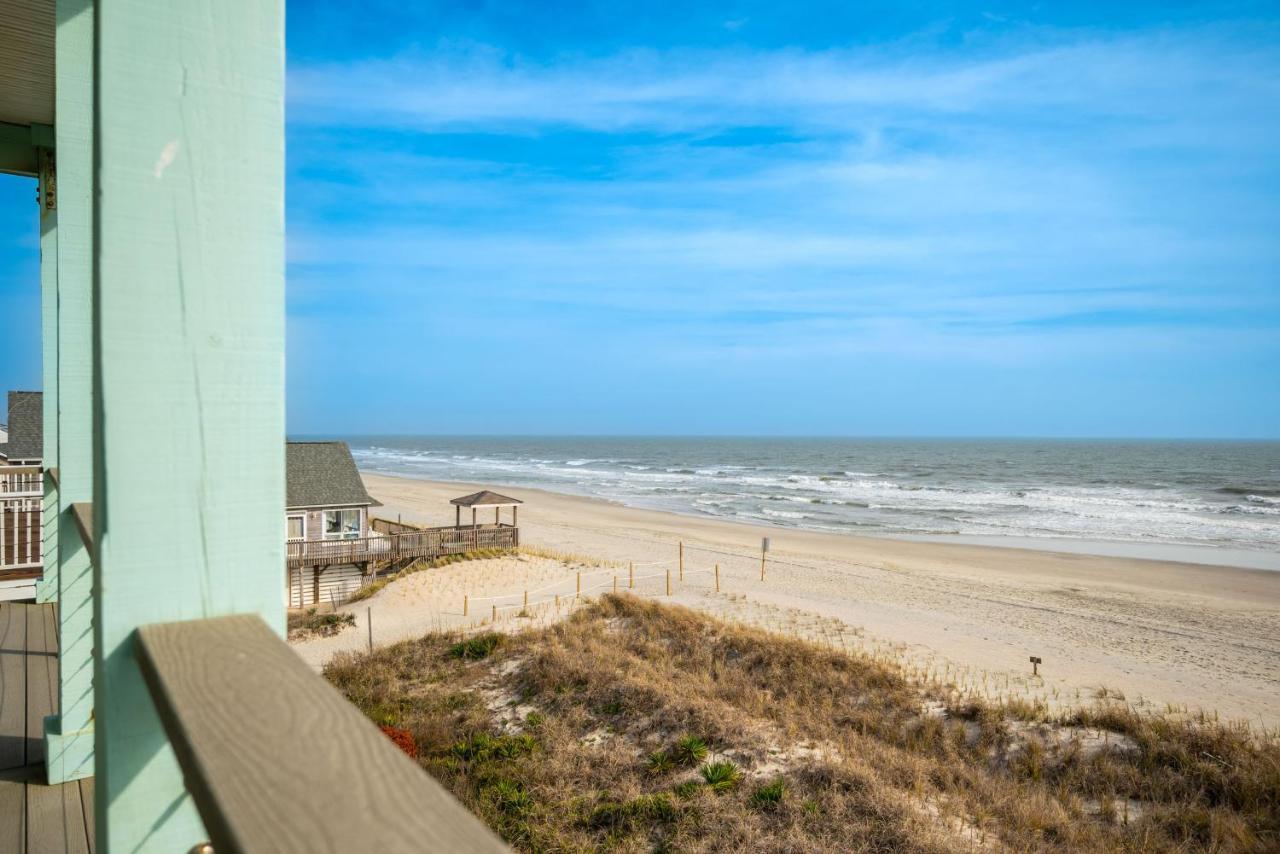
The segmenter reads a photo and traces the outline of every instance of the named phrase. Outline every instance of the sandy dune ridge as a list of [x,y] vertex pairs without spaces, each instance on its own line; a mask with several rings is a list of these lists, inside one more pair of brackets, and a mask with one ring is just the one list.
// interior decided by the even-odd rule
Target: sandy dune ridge
[[[636,575],[654,575],[637,586],[647,595],[665,596],[664,571],[675,568],[678,541],[685,544],[686,580],[673,582],[673,600],[732,619],[904,660],[918,675],[951,682],[991,696],[1023,696],[1058,706],[1092,698],[1103,688],[1145,708],[1201,708],[1269,727],[1280,725],[1280,572],[955,544],[909,542],[780,529],[621,507],[604,501],[492,484],[459,484],[365,475],[370,492],[384,504],[377,515],[436,525],[453,523],[450,498],[487,486],[526,501],[519,514],[524,544],[596,559],[603,567],[532,557],[459,564],[410,576],[352,608],[360,621],[371,608],[378,642],[390,642],[436,628],[460,628],[491,617],[491,604],[516,605],[522,589],[545,587],[547,600],[525,622],[555,619],[549,596],[562,591],[567,610],[577,572],[608,590],[615,571],[625,589],[627,563],[647,564]],[[337,650],[363,644],[364,629],[299,645],[302,655],[317,666]],[[760,537],[772,539],[765,582],[760,582]],[[1030,655],[1043,658],[1042,679],[1030,678]],[[522,624],[511,607],[501,612],[507,628]],[[711,567],[721,565],[721,594],[714,593]],[[460,613],[463,594],[474,597],[467,618]]]

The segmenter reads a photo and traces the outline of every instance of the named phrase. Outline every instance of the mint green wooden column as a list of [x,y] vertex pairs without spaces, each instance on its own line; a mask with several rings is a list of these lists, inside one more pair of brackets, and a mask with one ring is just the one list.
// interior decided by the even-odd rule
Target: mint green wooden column
[[46,763],[49,784],[59,783],[93,775],[93,616],[91,560],[71,511],[72,503],[92,501],[93,449],[92,392],[92,248],[93,0],[56,0],[56,143],[58,176],[57,279],[57,337],[56,428],[59,478],[57,571],[60,655],[60,702],[58,713],[45,719]]
[[[40,226],[40,253],[43,431],[42,466],[47,470],[58,466],[57,423],[57,357],[58,353],[57,250],[58,233],[56,164],[51,129],[41,129],[48,135],[37,148],[39,222]],[[52,478],[46,474],[43,481],[42,526],[42,555],[43,575],[37,586],[37,600],[41,602],[56,601],[58,592],[58,490]]]
[[133,656],[138,625],[239,613],[257,613],[284,635],[284,467],[283,0],[113,0],[97,5],[95,139],[95,440],[96,830],[108,852],[185,851],[206,838]]

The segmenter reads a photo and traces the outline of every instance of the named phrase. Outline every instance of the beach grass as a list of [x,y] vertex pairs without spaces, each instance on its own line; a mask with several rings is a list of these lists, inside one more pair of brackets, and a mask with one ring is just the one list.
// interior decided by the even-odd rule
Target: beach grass
[[834,649],[748,626],[731,625],[695,611],[624,595],[601,597],[556,624],[473,645],[453,633],[432,634],[362,655],[343,654],[326,666],[326,676],[374,721],[411,732],[421,764],[518,850],[742,850],[943,851],[978,849],[1101,851],[1263,851],[1280,846],[1280,744],[1241,725],[1197,717],[1143,714],[1111,698],[1066,711],[996,702],[915,678],[886,658]]

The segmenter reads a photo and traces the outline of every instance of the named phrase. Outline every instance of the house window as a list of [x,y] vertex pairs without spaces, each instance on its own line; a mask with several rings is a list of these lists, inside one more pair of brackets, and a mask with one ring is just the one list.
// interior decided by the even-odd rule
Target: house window
[[324,510],[324,535],[326,539],[349,539],[361,537],[361,511],[357,509],[344,509],[340,510]]
[[305,540],[305,517],[301,515],[291,515],[287,517],[287,540]]

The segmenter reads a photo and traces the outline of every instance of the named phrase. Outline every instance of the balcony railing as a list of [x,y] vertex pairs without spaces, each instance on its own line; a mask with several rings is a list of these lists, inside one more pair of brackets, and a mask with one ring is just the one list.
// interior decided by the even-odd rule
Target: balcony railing
[[40,467],[4,466],[0,468],[0,573],[3,578],[38,576],[42,567],[42,516],[44,473]]
[[504,524],[432,528],[348,539],[293,541],[287,542],[286,557],[289,568],[355,563],[390,563],[405,560],[436,557],[485,549],[511,549],[519,546],[519,528]]

